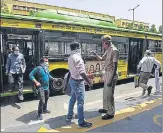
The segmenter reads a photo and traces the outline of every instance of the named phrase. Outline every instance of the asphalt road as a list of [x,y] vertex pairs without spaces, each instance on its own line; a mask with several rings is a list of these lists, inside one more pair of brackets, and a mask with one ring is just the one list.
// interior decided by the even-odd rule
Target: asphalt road
[[[52,132],[50,131],[57,132],[85,132],[89,131],[90,132],[94,131],[113,132],[123,131],[124,132],[137,132],[141,131],[146,132],[152,131],[153,132],[161,132],[162,126],[161,116],[162,108],[161,109],[162,103],[162,95],[154,95],[155,88],[153,88],[151,96],[140,97],[142,90],[141,88],[134,88],[134,83],[128,83],[126,84],[116,85],[115,98],[116,114],[114,119],[106,121],[101,120],[101,114],[98,113],[97,110],[102,107],[102,94],[103,88],[86,92],[85,101],[85,118],[93,123],[93,128],[81,129],[77,128],[77,119],[74,119],[71,124],[65,122],[66,114],[67,114],[69,97],[65,95],[59,96],[50,97],[48,104],[48,108],[51,112],[51,114],[47,114],[43,115],[45,119],[41,121],[37,121],[37,116],[36,118],[37,112],[38,100],[27,101],[22,103],[2,104],[1,109],[1,131],[6,132],[12,131],[13,132]],[[154,79],[150,79],[149,84],[154,86]],[[76,114],[76,105],[74,111]],[[122,128],[125,126],[127,128]]]

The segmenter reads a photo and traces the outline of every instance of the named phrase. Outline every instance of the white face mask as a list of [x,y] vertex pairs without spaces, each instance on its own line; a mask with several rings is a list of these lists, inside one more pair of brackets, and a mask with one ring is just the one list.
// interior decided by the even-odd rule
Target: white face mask
[[79,49],[73,50],[72,53],[77,53],[81,55],[81,48]]
[[48,62],[44,62],[45,66],[48,67],[49,67],[49,63]]
[[48,69],[49,65],[49,63],[48,62],[44,62],[43,64],[42,62],[42,66],[46,69]]
[[19,53],[19,51],[14,51],[14,54],[18,55]]

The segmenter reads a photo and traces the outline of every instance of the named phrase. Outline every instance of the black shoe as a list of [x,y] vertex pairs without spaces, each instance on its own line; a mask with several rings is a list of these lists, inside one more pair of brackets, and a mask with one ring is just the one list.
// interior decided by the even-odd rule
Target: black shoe
[[43,113],[46,114],[48,114],[52,112],[48,110],[44,110]]
[[37,119],[39,120],[43,120],[43,118],[42,114],[38,114],[40,115],[37,115]]
[[91,123],[84,121],[83,123],[78,125],[79,128],[88,128],[92,127],[92,123]]
[[111,115],[107,114],[103,116],[102,115],[102,120],[106,120],[114,118],[114,115]]
[[149,86],[147,90],[148,90],[148,96],[150,96],[152,88],[154,87],[150,86]]
[[107,113],[107,110],[103,109],[99,109],[98,112],[101,113]]

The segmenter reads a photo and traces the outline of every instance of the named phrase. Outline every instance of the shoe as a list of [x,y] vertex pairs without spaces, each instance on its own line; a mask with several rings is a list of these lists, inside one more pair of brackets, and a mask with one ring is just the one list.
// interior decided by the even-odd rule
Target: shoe
[[80,128],[88,128],[92,127],[92,123],[86,122],[88,121],[85,121],[77,126]]
[[66,122],[68,122],[68,123],[72,121],[72,119],[68,118],[66,118]]
[[20,95],[18,96],[21,101],[25,100],[24,99],[23,95]]
[[157,95],[161,94],[161,91],[157,91],[153,94]]
[[106,120],[114,118],[114,115],[111,115],[107,114],[103,116],[102,115],[102,120]]
[[150,96],[152,88],[154,87],[150,86],[149,86],[147,90],[148,90],[148,96]]
[[98,112],[101,113],[107,113],[107,110],[103,109],[99,109]]
[[37,115],[37,119],[39,120],[43,120],[43,118],[42,114],[38,114],[40,115]]
[[46,114],[48,114],[52,112],[48,110],[44,110],[43,113]]
[[77,119],[78,115],[77,117],[77,114],[73,114],[72,118],[66,118],[66,122],[71,122],[72,120],[73,119]]

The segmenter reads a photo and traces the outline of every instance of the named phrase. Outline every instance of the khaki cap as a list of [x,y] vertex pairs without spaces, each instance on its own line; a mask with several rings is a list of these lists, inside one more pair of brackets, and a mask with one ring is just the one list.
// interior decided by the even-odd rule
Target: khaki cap
[[102,36],[101,40],[108,40],[109,41],[110,40],[111,42],[112,37],[109,35],[105,35],[103,36]]

